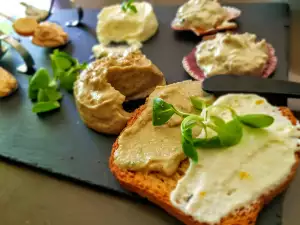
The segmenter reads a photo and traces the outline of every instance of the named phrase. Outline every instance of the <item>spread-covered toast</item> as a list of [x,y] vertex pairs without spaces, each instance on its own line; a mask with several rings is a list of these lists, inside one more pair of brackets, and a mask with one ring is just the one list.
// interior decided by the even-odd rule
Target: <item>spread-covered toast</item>
[[[148,102],[154,99],[150,96],[147,104],[137,109],[124,130],[114,144],[111,155],[109,165],[112,172],[116,178],[125,189],[136,193],[156,204],[186,224],[191,224],[204,225],[208,224],[231,225],[251,225],[255,224],[259,213],[263,207],[286,188],[293,178],[299,163],[298,138],[298,133],[292,134],[291,138],[293,145],[285,144],[277,146],[277,139],[280,143],[280,137],[272,139],[271,131],[275,125],[282,136],[288,133],[291,128],[298,132],[297,125],[297,121],[290,110],[284,107],[276,108],[272,108],[269,114],[274,116],[274,123],[268,128],[265,129],[271,132],[267,134],[264,129],[258,130],[261,138],[256,139],[252,139],[261,151],[249,148],[249,155],[239,168],[236,178],[231,175],[227,177],[236,181],[234,182],[224,181],[227,186],[222,188],[232,185],[230,189],[226,189],[226,198],[224,198],[222,190],[217,192],[215,186],[209,186],[211,190],[201,191],[201,182],[193,187],[193,182],[201,180],[204,188],[207,182],[222,180],[222,177],[228,175],[226,171],[234,168],[235,162],[229,158],[223,165],[223,170],[217,172],[223,175],[214,177],[210,171],[213,166],[207,167],[206,163],[213,165],[216,161],[216,156],[224,154],[216,152],[213,157],[208,151],[213,150],[200,150],[198,164],[192,160],[184,159],[179,164],[174,173],[166,174],[163,169],[155,168],[150,166],[143,170],[135,166],[131,168],[127,166],[122,166],[118,157],[118,149],[123,148],[124,135],[127,136],[126,131],[137,124],[147,109]],[[248,97],[253,99],[258,110],[263,104],[267,108],[268,103],[261,97],[241,95],[241,98],[247,99]],[[272,157],[266,157],[268,153],[272,153],[272,149],[285,152],[280,158],[280,167],[272,163],[278,162],[275,155],[272,162]],[[243,151],[247,154],[247,148],[243,149],[234,149],[239,147],[239,143],[237,145],[224,150],[226,156],[231,150],[235,154],[239,154],[244,155]],[[222,207],[232,209],[230,212],[219,210],[218,206],[210,205],[209,201],[213,202],[215,201]],[[252,161],[253,157],[262,157],[258,160],[252,162],[264,162],[260,165],[257,163],[255,169],[251,166],[247,167]],[[244,132],[244,136],[249,137],[256,137],[251,135],[251,129],[245,128]],[[265,134],[271,141],[266,143],[273,148],[265,147],[263,142]],[[218,198],[216,201],[211,195],[212,189],[218,193]],[[273,166],[278,170],[275,175],[267,171]],[[234,207],[227,206],[233,204],[231,200],[241,201]],[[247,193],[251,194],[250,201],[243,202],[243,199],[247,199]],[[234,106],[235,96],[229,96],[230,101]],[[199,174],[206,174],[210,176],[203,180]],[[254,183],[258,189],[250,188]],[[262,183],[268,184],[268,188],[263,187]],[[283,125],[289,121],[291,122],[288,126]],[[266,181],[261,182],[262,179],[267,180],[270,178],[270,182]],[[129,148],[121,150],[132,151]],[[202,168],[201,172],[201,167],[208,168],[206,171]],[[217,187],[219,183],[212,183]],[[242,138],[241,144],[246,141]],[[282,175],[279,179],[276,174]],[[223,97],[219,102],[225,101]],[[195,198],[195,192],[199,195]],[[153,148],[157,146],[154,142]],[[253,189],[257,191],[254,195]],[[183,110],[178,104],[177,107]],[[276,116],[277,111],[281,112]],[[143,157],[143,153],[138,153]],[[196,168],[200,164],[200,169]],[[185,193],[190,194],[185,197]],[[208,201],[203,200],[207,197]],[[163,94],[159,96],[164,98]],[[193,195],[190,195],[192,189]]]

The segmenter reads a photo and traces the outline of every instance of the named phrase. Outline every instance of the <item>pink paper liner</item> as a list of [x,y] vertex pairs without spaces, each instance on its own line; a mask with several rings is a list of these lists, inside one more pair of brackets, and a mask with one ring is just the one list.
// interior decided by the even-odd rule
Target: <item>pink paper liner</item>
[[[184,57],[182,62],[183,66],[183,67],[189,75],[195,79],[200,81],[205,80],[206,76],[199,66],[197,64],[195,55],[196,49],[195,47],[188,55]],[[268,60],[263,70],[262,77],[265,78],[269,77],[275,70],[277,65],[278,60],[275,54],[275,49],[269,44],[267,44],[268,52]]]
[[[180,31],[193,31],[197,36],[201,36],[202,35],[216,33],[216,32],[228,29],[232,29],[236,27],[229,26],[220,26],[215,29],[210,29],[205,31],[199,32],[196,28],[192,27],[184,27],[174,26],[174,19],[172,23],[171,22],[171,27],[173,30]],[[224,6],[224,7],[228,12],[228,16],[225,21],[229,21],[235,19],[241,15],[241,10],[237,9],[238,8]]]

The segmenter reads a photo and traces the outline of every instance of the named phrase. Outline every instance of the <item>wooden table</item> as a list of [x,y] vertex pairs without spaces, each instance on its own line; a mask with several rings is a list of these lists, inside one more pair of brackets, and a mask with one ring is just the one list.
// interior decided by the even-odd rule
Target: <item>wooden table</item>
[[[173,224],[174,220],[163,211],[152,205],[135,202],[86,188],[37,173],[30,170],[0,161],[0,225],[7,225],[101,225],[99,224],[112,225],[118,224],[127,225],[162,225]],[[292,14],[291,55],[291,79],[300,81],[300,25],[300,8],[297,0],[294,0],[292,4],[293,11]],[[299,193],[300,183],[299,172],[297,182],[293,182],[286,194],[284,204],[283,221],[283,225],[299,225],[299,221],[300,195],[294,193]],[[290,105],[293,109],[300,109],[300,101],[292,101]],[[174,1],[168,0],[155,0],[155,2],[169,3]],[[92,0],[80,0],[89,4],[95,1]],[[180,0],[175,0],[178,2],[183,2]]]

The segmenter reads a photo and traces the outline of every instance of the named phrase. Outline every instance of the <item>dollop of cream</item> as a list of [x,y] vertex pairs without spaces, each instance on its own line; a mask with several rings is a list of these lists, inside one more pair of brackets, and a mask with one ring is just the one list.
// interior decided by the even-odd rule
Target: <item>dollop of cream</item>
[[125,12],[121,10],[121,5],[119,4],[114,5],[106,7],[102,9],[98,16],[97,31],[97,36],[100,43],[106,45],[112,42],[126,42],[129,44],[146,41],[155,34],[158,28],[158,23],[157,19],[155,15],[151,4],[146,2],[138,2],[134,3],[135,8],[136,6],[137,11],[136,13],[129,10]]
[[255,34],[246,33],[242,34],[233,34],[229,33],[223,34],[218,33],[214,39],[204,41],[200,43],[197,47],[195,54],[198,66],[201,68],[206,76],[219,75],[225,74],[244,75],[262,75],[265,66],[268,60],[268,49],[267,44],[265,40],[257,41],[257,38]]
[[44,22],[39,24],[35,30],[32,40],[32,43],[39,46],[44,47],[57,47],[66,44],[68,40],[68,34],[64,31],[62,27],[57,24],[49,22]]

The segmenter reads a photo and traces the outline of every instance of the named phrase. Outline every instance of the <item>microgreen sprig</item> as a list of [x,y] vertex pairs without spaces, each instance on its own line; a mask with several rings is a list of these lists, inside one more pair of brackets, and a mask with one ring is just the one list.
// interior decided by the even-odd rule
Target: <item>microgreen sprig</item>
[[[253,128],[264,128],[269,126],[274,122],[274,118],[268,115],[262,114],[254,114],[238,115],[231,107],[216,105],[211,105],[212,101],[212,98],[207,98],[191,97],[190,100],[193,106],[198,113],[199,114],[192,114],[179,111],[173,105],[166,102],[160,98],[155,98],[153,101],[153,105],[152,122],[154,126],[160,126],[168,122],[174,114],[175,114],[183,118],[180,128],[181,130],[181,142],[183,151],[186,156],[192,159],[193,163],[198,161],[198,155],[197,148],[220,148],[229,147],[238,144],[242,138],[243,134],[243,125]],[[231,113],[232,119],[226,122],[220,117],[215,115],[211,115],[211,109],[218,108],[223,110],[227,110]],[[194,137],[192,129],[197,127],[204,132],[204,137]],[[209,130],[211,134],[207,134]]]
[[134,3],[134,0],[124,0],[121,6],[122,11],[124,12],[131,11],[131,12],[136,13],[138,12],[136,6],[132,3]]
[[62,97],[62,95],[58,88],[60,87],[68,91],[72,91],[74,83],[80,71],[86,68],[87,64],[86,63],[80,64],[77,59],[74,58],[67,53],[54,50],[53,54],[50,55],[52,69],[53,71],[53,79],[45,68],[41,68],[30,78],[29,82],[28,95],[31,100],[36,102],[33,106],[32,111],[35,113],[41,113],[51,111],[60,107],[59,101]]

